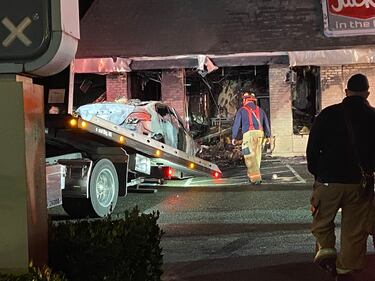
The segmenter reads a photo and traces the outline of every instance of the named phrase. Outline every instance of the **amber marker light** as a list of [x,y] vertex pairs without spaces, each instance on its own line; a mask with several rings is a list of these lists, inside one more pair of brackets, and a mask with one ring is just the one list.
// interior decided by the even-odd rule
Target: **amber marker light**
[[161,151],[160,150],[156,150],[155,155],[158,157],[162,156],[161,155]]
[[192,170],[193,169],[195,168],[195,164],[194,163],[190,163],[189,166]]
[[77,125],[77,120],[73,118],[73,120],[72,118],[69,122],[72,127],[78,126]]
[[122,142],[122,144],[125,143],[125,137],[124,136],[120,136],[119,140],[121,144]]
[[87,127],[87,122],[83,121],[81,123],[81,127],[83,128]]

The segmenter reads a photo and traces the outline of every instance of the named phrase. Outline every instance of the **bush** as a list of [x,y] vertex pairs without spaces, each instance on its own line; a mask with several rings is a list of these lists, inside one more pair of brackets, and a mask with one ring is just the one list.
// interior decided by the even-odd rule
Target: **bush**
[[34,267],[30,267],[29,273],[17,276],[8,274],[0,274],[0,281],[67,281],[64,277],[58,274],[52,273],[51,269],[47,268],[49,267],[44,267],[41,269]]
[[63,271],[69,281],[87,280],[94,281],[98,280],[125,281],[155,281],[160,280],[162,273],[162,250],[160,246],[160,241],[163,233],[157,224],[160,212],[149,214],[141,214],[136,206],[132,211],[126,211],[124,219],[113,219],[109,218],[102,220],[71,222],[65,222],[50,226],[49,241],[49,253],[50,265],[54,270]]

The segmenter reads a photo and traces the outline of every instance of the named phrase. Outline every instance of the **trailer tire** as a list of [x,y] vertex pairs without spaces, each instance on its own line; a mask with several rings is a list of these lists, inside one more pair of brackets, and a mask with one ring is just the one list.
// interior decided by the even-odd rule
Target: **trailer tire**
[[65,211],[70,217],[75,218],[85,218],[89,217],[92,212],[91,203],[90,205],[89,199],[81,198],[72,198],[68,197],[68,198],[63,197],[62,204]]
[[89,191],[91,206],[93,211],[92,216],[103,217],[110,214],[114,209],[117,203],[118,196],[119,190],[119,181],[117,172],[115,167],[109,159],[103,158],[96,162],[93,169],[90,177],[89,186]]

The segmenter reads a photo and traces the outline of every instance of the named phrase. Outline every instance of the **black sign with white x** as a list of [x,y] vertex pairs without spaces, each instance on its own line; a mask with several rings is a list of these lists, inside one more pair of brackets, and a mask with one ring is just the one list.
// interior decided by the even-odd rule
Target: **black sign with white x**
[[0,62],[25,62],[39,57],[48,47],[50,36],[49,9],[50,5],[50,0],[14,0],[10,1],[0,1]]

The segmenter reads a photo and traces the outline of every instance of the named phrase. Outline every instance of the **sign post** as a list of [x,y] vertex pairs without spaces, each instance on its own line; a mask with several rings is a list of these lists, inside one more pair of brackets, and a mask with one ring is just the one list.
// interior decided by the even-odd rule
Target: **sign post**
[[48,236],[45,165],[44,120],[44,103],[43,86],[34,85],[31,78],[19,75],[25,73],[34,76],[48,76],[59,72],[71,63],[75,55],[78,43],[79,31],[78,0],[13,0],[11,1],[0,1],[0,97],[3,101],[0,113],[0,129],[1,133],[0,144],[0,199],[0,221],[2,226],[0,232],[0,272],[22,273],[27,271],[30,261],[36,266],[41,266],[48,263]]

